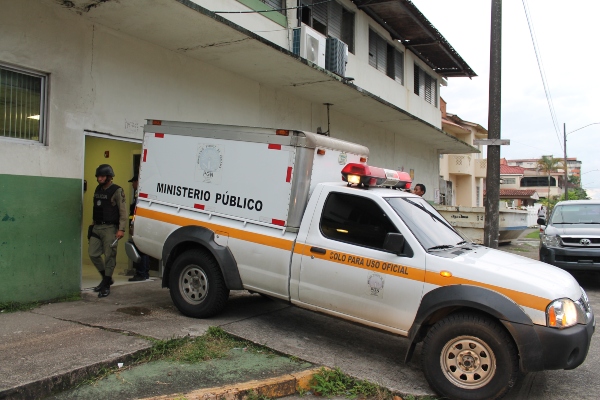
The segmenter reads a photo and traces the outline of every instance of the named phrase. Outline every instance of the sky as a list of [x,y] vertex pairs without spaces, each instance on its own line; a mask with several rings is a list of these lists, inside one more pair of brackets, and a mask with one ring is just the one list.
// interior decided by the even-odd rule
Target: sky
[[[501,156],[508,159],[525,158],[540,158],[543,154],[562,158],[563,124],[567,124],[567,157],[577,157],[582,163],[582,184],[591,198],[600,199],[600,123],[578,130],[586,125],[600,122],[600,98],[597,66],[600,62],[599,32],[600,0],[504,0],[502,6],[502,85],[501,138],[511,140],[510,145],[501,147]],[[491,11],[491,0],[411,0],[479,76],[472,78],[448,78],[448,87],[442,87],[441,95],[447,103],[447,111],[469,121],[488,127],[489,50]],[[550,113],[524,9],[524,1],[528,8],[558,125],[556,129]]]

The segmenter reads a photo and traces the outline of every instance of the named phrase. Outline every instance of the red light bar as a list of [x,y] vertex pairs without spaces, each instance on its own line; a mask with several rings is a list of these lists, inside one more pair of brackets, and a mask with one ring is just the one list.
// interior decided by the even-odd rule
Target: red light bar
[[354,163],[349,163],[342,170],[342,180],[346,182],[350,185],[355,184],[367,187],[372,186],[378,186],[389,187],[399,189],[409,189],[412,182],[409,174],[405,172],[389,170],[377,167]]

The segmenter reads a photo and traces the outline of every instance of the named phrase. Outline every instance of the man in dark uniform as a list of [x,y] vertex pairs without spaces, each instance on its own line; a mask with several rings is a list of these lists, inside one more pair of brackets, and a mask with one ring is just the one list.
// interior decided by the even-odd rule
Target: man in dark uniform
[[98,297],[107,297],[110,293],[110,285],[114,283],[112,277],[116,263],[117,241],[123,237],[128,217],[126,200],[123,188],[111,182],[115,175],[111,165],[103,164],[96,169],[96,176],[98,185],[94,193],[93,216],[93,222],[88,252],[91,260],[103,277],[101,283],[93,290],[99,292]]
[[[149,256],[145,254],[140,252],[141,259],[139,263],[133,263],[136,270],[135,275],[128,280],[131,282],[144,281],[149,279]],[[131,182],[132,186],[134,190],[134,199],[130,206],[129,219],[130,217],[130,232],[133,236],[133,218],[138,196],[138,175],[136,174],[127,182]]]

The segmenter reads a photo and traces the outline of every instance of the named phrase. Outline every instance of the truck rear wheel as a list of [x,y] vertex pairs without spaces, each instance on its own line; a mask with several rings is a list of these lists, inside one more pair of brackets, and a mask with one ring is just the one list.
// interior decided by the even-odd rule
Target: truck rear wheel
[[177,257],[172,266],[169,277],[171,298],[177,308],[186,316],[197,318],[206,318],[214,315],[222,311],[226,304],[229,294],[217,261],[208,253],[198,249],[186,251]]
[[422,352],[422,364],[425,376],[431,387],[444,398],[465,400],[498,399],[502,397],[513,387],[518,375],[518,358],[516,348],[510,336],[496,321],[479,314],[461,313],[448,316],[435,324],[428,333],[424,341]]

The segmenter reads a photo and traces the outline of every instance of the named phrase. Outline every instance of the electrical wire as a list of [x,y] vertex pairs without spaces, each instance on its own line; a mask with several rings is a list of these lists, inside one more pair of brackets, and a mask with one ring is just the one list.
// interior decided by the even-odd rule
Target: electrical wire
[[544,70],[540,52],[537,45],[537,41],[534,29],[532,20],[526,0],[522,0],[523,5],[534,49],[538,66],[542,81],[553,124],[558,141],[561,149],[564,151],[562,142],[560,138],[560,131],[558,122],[554,108],[549,88]]
[[274,12],[278,12],[290,10],[297,9],[305,7],[310,7],[330,2],[334,0],[324,0],[319,2],[308,5],[309,4],[304,4],[299,6],[284,8],[277,9],[273,9],[261,11],[254,10],[248,11],[213,11],[213,13],[218,14],[240,14],[259,13]]

